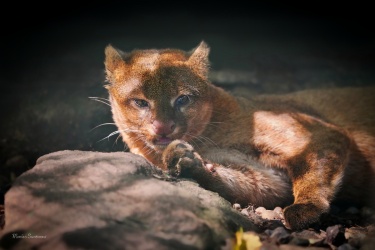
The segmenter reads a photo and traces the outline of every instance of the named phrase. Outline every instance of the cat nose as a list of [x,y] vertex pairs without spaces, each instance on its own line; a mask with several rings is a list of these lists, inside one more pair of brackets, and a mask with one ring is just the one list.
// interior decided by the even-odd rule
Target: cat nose
[[174,121],[160,122],[162,121],[154,120],[152,124],[153,129],[156,134],[159,135],[167,135],[171,134],[174,130],[176,126]]

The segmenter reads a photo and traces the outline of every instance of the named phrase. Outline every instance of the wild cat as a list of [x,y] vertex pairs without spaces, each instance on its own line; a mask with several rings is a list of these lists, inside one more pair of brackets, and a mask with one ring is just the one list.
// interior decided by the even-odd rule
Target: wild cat
[[245,205],[252,204],[269,208],[282,205],[286,224],[293,229],[302,229],[318,221],[321,215],[329,211],[332,201],[354,202],[358,204],[373,204],[375,181],[375,87],[320,90],[309,90],[283,95],[263,95],[248,99],[237,97],[214,85],[208,80],[209,64],[209,47],[203,41],[194,50],[167,49],[134,50],[128,53],[108,45],[105,50],[105,63],[108,93],[114,121],[124,141],[133,153],[141,155],[155,165],[177,177],[188,177],[197,181],[202,187],[217,192],[227,200]]

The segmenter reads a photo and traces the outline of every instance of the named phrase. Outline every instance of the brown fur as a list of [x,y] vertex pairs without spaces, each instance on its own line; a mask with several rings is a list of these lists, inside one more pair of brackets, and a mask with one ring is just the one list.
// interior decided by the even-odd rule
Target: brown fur
[[170,49],[160,50],[136,50],[127,54],[108,46],[105,61],[110,99],[114,120],[131,152],[142,155],[155,165],[177,176],[194,178],[201,186],[217,192],[230,201],[268,207],[285,206],[284,213],[287,223],[294,229],[304,228],[318,220],[321,214],[329,211],[330,204],[336,200],[351,201],[361,204],[368,204],[373,198],[375,167],[375,88],[356,89],[352,88],[303,91],[281,96],[277,95],[261,96],[251,99],[237,98],[207,81],[209,47],[203,42],[191,52]]

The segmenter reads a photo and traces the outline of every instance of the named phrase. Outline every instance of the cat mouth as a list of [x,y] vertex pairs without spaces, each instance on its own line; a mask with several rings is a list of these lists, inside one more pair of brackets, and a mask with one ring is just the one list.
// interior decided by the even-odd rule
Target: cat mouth
[[153,140],[154,145],[164,147],[162,146],[167,146],[169,144],[173,141],[173,139],[163,136],[159,138],[154,140],[154,142]]

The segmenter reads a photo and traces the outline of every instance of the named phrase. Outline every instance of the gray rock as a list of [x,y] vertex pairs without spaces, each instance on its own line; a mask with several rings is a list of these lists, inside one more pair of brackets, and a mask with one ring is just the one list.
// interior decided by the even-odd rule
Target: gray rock
[[276,242],[280,243],[281,244],[285,244],[289,242],[291,238],[291,236],[289,232],[283,227],[277,227],[277,228],[273,230],[271,235],[269,236],[272,238],[276,240]]
[[142,157],[130,153],[120,152],[110,153],[75,151],[59,151],[40,157],[35,167],[20,176],[5,196],[5,226],[0,235],[0,245],[6,249],[152,249],[220,249],[228,238],[233,237],[235,232],[241,227],[245,230],[259,231],[260,230],[238,211],[232,208],[231,204],[212,192],[200,188],[196,183],[186,180],[176,181],[165,179],[163,173],[152,166]]
[[331,226],[326,229],[326,242],[333,245],[338,246],[342,245],[342,244],[346,243],[345,232],[345,228],[341,225],[333,225],[335,226]]
[[347,243],[341,245],[336,249],[339,250],[354,250],[357,248],[355,248],[349,244]]

